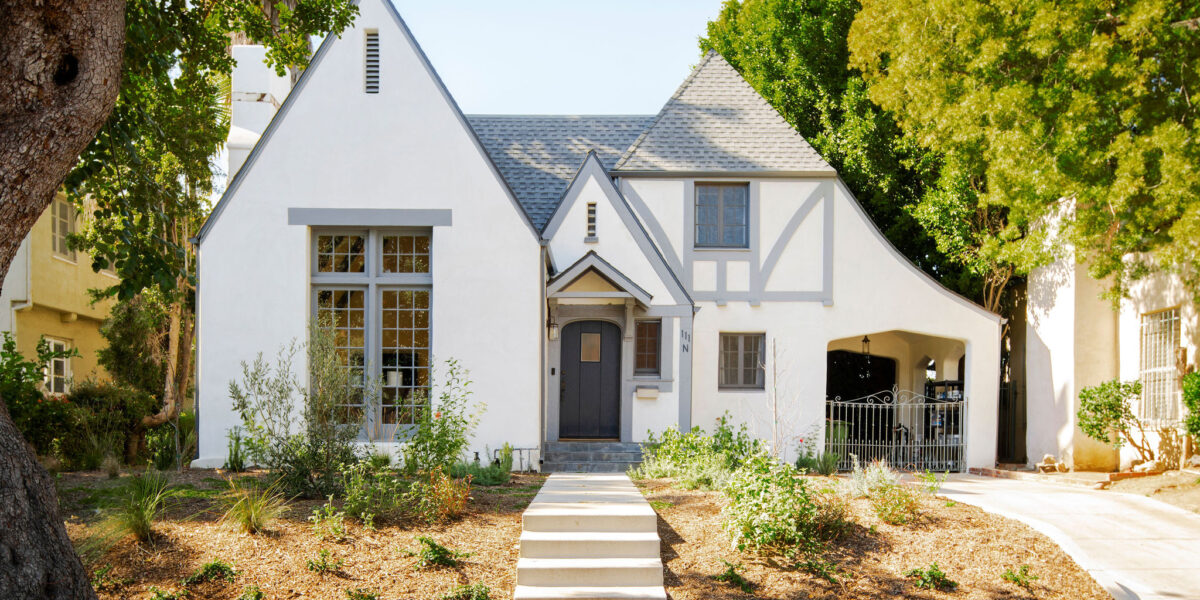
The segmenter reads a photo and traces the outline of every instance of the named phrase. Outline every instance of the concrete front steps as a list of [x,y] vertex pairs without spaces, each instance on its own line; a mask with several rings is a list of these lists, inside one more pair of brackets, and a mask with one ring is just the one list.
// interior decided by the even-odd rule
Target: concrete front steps
[[580,441],[545,442],[543,449],[543,461],[541,470],[545,473],[568,472],[624,473],[628,468],[636,466],[642,461],[640,444],[611,441]]
[[629,479],[624,474],[556,473],[551,475],[524,513],[514,600],[666,600],[656,514]]

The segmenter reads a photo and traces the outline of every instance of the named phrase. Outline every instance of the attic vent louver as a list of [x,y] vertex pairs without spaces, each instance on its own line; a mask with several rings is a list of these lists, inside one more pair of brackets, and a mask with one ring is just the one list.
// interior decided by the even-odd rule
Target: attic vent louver
[[365,61],[364,65],[365,85],[365,92],[371,94],[375,94],[379,93],[380,73],[379,38],[378,32],[367,32],[365,42]]
[[590,242],[597,241],[597,231],[596,222],[597,210],[595,201],[587,204],[587,236],[584,240]]

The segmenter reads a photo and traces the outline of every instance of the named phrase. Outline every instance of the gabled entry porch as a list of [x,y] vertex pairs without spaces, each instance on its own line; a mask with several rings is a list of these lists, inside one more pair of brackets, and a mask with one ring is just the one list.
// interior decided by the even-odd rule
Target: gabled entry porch
[[[546,441],[588,440],[610,442],[632,442],[633,397],[637,389],[632,384],[639,352],[648,356],[651,349],[657,362],[661,354],[661,321],[641,320],[652,300],[651,295],[592,251],[548,282],[546,292],[549,311],[547,365],[549,372]],[[638,348],[639,344],[654,344],[653,348]]]

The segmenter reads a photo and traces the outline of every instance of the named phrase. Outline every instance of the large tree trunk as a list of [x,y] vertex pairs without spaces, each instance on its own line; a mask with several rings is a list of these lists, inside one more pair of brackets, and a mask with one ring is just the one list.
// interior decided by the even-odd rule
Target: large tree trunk
[[46,599],[96,599],[88,575],[74,550],[59,513],[54,484],[47,472],[37,463],[33,452],[13,423],[4,404],[0,398],[0,598],[37,600]]
[[112,111],[119,90],[124,34],[124,0],[0,0],[0,185],[0,278],[6,273],[18,246],[53,198],[56,190]]
[[[7,272],[18,247],[53,198],[58,187],[111,112],[118,94],[125,32],[123,0],[0,0],[0,282]],[[83,566],[75,554],[60,517],[54,485],[17,429],[0,399],[0,599],[96,599]]]

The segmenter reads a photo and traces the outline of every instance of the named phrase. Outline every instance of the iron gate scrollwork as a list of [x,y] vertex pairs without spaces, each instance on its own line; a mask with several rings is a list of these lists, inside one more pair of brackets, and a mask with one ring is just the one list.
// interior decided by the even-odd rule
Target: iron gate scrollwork
[[839,455],[839,470],[851,470],[851,454],[864,464],[874,460],[885,460],[894,467],[914,471],[948,471],[957,472],[965,470],[964,400],[960,391],[954,390],[935,398],[908,391],[894,388],[856,398],[845,400],[839,397],[827,398],[825,451]]

